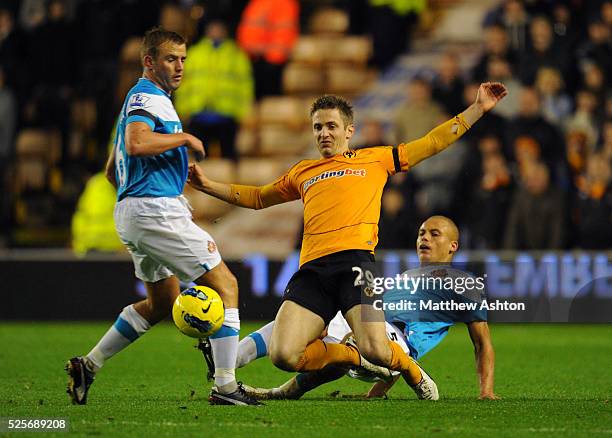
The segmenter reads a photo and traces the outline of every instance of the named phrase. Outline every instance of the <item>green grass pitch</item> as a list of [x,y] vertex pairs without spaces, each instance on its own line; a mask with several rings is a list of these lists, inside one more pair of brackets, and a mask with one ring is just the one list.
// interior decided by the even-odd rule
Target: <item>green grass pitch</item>
[[[70,405],[65,391],[66,377],[63,368],[65,360],[73,355],[85,353],[109,327],[104,323],[1,323],[0,328],[0,417],[68,417],[72,434],[105,436],[188,436],[217,437],[232,436],[334,437],[431,435],[438,436],[520,436],[537,433],[553,436],[612,436],[612,325],[492,325],[491,330],[497,354],[496,391],[504,399],[499,401],[478,401],[473,352],[465,327],[455,326],[440,346],[423,359],[424,366],[436,379],[442,396],[439,402],[419,402],[405,384],[395,385],[388,400],[364,401],[330,397],[334,389],[346,394],[364,393],[369,384],[346,378],[324,386],[309,394],[303,400],[269,402],[263,407],[208,406],[207,399],[210,383],[204,381],[204,363],[192,340],[182,335],[169,323],[161,324],[132,346],[108,362],[93,385],[87,407]],[[259,386],[277,386],[290,375],[274,368],[266,358],[237,371],[238,379]],[[243,323],[242,333],[246,334],[259,325]]]

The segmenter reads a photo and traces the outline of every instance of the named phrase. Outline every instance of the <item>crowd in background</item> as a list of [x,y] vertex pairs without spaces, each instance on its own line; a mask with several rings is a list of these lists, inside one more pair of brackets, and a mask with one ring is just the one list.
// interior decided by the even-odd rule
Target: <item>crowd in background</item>
[[[140,74],[138,43],[144,31],[158,24],[186,35],[189,42],[188,66],[182,86],[173,98],[186,130],[206,139],[207,146],[214,145],[220,156],[237,162],[236,133],[254,101],[264,96],[282,94],[281,77],[294,45],[310,14],[322,4],[346,9],[352,33],[369,35],[373,42],[372,66],[382,71],[410,49],[411,32],[426,4],[424,0],[356,0],[352,1],[242,0],[193,1],[131,0],[108,2],[101,0],[0,1],[0,171],[5,189],[0,200],[2,227],[11,245],[10,230],[23,221],[36,225],[37,216],[45,216],[45,224],[68,225],[86,180],[103,166],[115,120],[126,92]],[[447,214],[461,225],[463,248],[555,249],[559,248],[612,248],[612,192],[611,187],[612,132],[612,0],[527,1],[505,0],[487,14],[483,23],[482,54],[467,71],[460,68],[460,50],[443,52],[434,77],[414,77],[409,84],[409,98],[396,117],[393,142],[414,140],[473,101],[479,82],[489,80],[503,81],[511,93],[495,111],[486,115],[457,145],[406,174],[391,178],[384,193],[380,227],[380,248],[412,248],[417,224],[430,214]],[[19,192],[18,197],[32,199],[26,219],[20,218],[21,204],[15,200],[14,174],[9,167],[14,158],[16,133],[29,128],[54,129],[58,134],[62,152],[43,190]],[[370,120],[362,124],[362,146],[386,144],[379,121]],[[87,105],[95,116],[90,124],[78,120]]]
[[[406,175],[391,179],[384,196],[379,248],[412,247],[417,223],[432,214],[444,214],[457,220],[463,233],[463,248],[484,249],[562,249],[566,248],[607,249],[612,248],[612,189],[611,180],[612,144],[612,1],[531,1],[506,0],[488,13],[483,24],[482,54],[468,71],[460,71],[459,64],[460,51],[443,53],[433,80],[417,77],[409,83],[409,98],[395,120],[395,142],[418,138],[446,118],[459,112],[473,101],[479,83],[483,81],[501,81],[509,88],[509,95],[494,111],[486,115],[457,145],[420,165]],[[366,143],[376,143],[376,129],[368,127],[374,137]]]

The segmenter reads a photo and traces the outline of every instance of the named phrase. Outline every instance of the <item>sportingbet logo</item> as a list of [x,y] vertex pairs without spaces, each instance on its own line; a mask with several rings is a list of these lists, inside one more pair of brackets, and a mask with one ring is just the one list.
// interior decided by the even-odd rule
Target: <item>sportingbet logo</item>
[[367,173],[365,169],[342,169],[344,170],[332,171],[327,171],[304,182],[303,187],[304,193],[311,186],[316,183],[323,180],[335,177],[336,178],[340,178],[346,176],[358,176],[365,177]]

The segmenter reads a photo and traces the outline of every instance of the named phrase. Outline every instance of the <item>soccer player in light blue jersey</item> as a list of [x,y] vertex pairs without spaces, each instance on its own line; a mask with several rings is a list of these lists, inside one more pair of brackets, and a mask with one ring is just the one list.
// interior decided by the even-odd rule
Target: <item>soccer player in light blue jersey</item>
[[186,42],[179,34],[155,27],[145,34],[142,50],[143,76],[128,93],[120,113],[114,147],[107,163],[106,172],[108,178],[117,189],[117,200],[114,217],[118,234],[132,256],[136,276],[144,282],[148,295],[146,299],[124,308],[114,324],[87,355],[71,358],[66,367],[69,377],[68,392],[75,404],[84,404],[95,375],[108,359],[125,348],[170,314],[174,300],[180,292],[180,280],[210,287],[219,292],[225,304],[225,320],[223,326],[210,340],[215,364],[215,384],[209,398],[211,404],[247,405],[260,403],[248,396],[236,381],[234,372],[240,328],[237,281],[222,260],[213,237],[193,223],[188,203],[182,195],[188,172],[188,149],[203,157],[204,152],[202,142],[194,136],[182,132],[182,126],[171,100],[171,93],[181,85],[186,59]]
[[[477,306],[469,306],[467,310],[444,310],[436,312],[385,311],[387,337],[397,343],[414,359],[419,359],[438,345],[448,333],[449,328],[457,322],[465,322],[475,350],[480,399],[498,399],[494,392],[494,367],[495,357],[488,327],[486,311]],[[404,273],[409,278],[467,278],[466,274],[449,267],[458,248],[459,232],[453,221],[443,216],[432,216],[420,226],[416,247],[421,267]],[[368,392],[367,397],[383,397],[401,375],[386,369],[370,370],[329,366],[323,370],[299,374],[277,388],[267,389],[246,387],[248,393],[261,399],[295,399],[323,384],[340,378],[348,372],[349,377],[365,379],[380,378]],[[415,290],[400,291],[393,290],[384,294],[384,303],[397,303],[404,299],[417,303],[431,301],[435,303],[479,303],[482,299],[482,289],[476,288],[459,294],[452,290],[436,287],[431,288],[419,287]],[[240,341],[237,367],[241,367],[260,357],[267,355],[272,326],[273,321]],[[351,336],[350,328],[339,313],[330,323],[322,341],[332,343],[344,342]]]

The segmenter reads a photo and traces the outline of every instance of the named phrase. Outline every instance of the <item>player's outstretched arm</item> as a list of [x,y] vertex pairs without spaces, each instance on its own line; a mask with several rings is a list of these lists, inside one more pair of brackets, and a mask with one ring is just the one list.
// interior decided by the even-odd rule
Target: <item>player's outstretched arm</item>
[[480,391],[479,399],[489,399],[493,400],[501,398],[494,393],[494,377],[495,355],[487,322],[483,321],[472,322],[467,324],[470,337],[474,346],[475,352],[477,371],[479,377]]
[[189,172],[187,181],[191,186],[197,190],[232,204],[246,208],[257,209],[261,209],[292,200],[299,199],[299,194],[289,187],[285,177],[281,177],[274,183],[259,187],[233,184],[222,183],[209,179],[197,164],[193,163],[189,167]]
[[436,127],[425,136],[412,142],[399,145],[399,157],[402,170],[407,170],[417,164],[421,161],[440,152],[445,149],[462,136],[475,123],[487,112],[494,108],[498,102],[508,94],[506,87],[502,84],[497,82],[488,82],[480,85],[475,101],[464,112],[442,124]]
[[185,145],[197,154],[204,155],[204,151],[202,142],[192,135],[185,133],[166,134],[153,132],[151,128],[147,123],[141,122],[133,122],[126,125],[125,144],[128,155],[140,157],[158,155],[169,150]]

